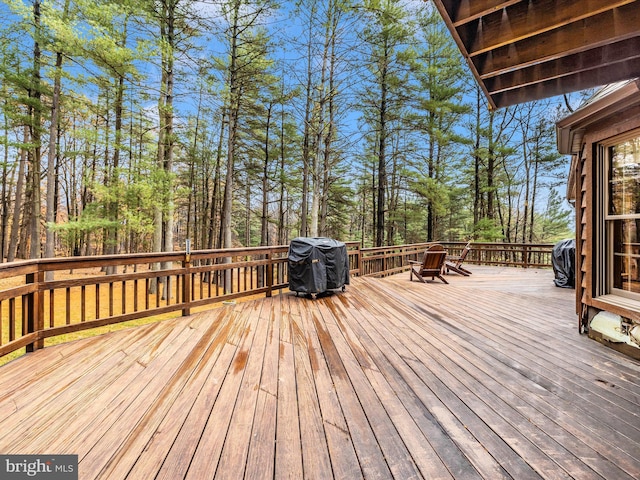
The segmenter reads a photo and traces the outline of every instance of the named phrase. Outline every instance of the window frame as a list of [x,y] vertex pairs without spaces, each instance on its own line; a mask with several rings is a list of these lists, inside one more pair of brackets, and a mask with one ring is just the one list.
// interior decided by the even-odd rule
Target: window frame
[[640,212],[629,214],[609,214],[612,200],[610,193],[612,152],[615,147],[636,138],[640,141],[640,127],[616,136],[599,143],[598,153],[602,160],[600,174],[601,182],[598,182],[603,192],[600,210],[599,232],[598,237],[602,240],[599,270],[605,275],[600,275],[598,293],[602,295],[622,297],[640,303],[640,292],[634,292],[620,288],[614,287],[616,279],[614,277],[616,251],[614,238],[615,232],[615,222],[622,220],[640,220]]

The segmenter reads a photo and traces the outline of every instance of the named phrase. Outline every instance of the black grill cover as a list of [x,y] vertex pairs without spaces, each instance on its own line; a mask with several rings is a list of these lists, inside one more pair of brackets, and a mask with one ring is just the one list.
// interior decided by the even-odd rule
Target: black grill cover
[[575,288],[575,239],[566,239],[555,244],[552,251],[552,262],[555,278],[554,282],[557,287],[566,288]]
[[299,237],[291,241],[288,254],[289,280],[289,287],[291,291],[309,294],[321,293],[329,290],[342,288],[349,283],[349,262],[345,243],[328,238],[320,237],[311,238]]

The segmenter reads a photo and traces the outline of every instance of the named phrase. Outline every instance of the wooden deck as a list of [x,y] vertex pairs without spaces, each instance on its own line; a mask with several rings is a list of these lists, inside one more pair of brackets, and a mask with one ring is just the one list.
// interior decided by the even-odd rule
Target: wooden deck
[[472,277],[448,276],[450,284],[409,282],[409,273],[381,279],[355,278],[345,292],[311,300],[288,293],[41,350],[0,367],[0,453],[79,454],[80,479],[128,479],[294,478],[320,479],[393,478],[634,479],[640,478],[640,364],[578,334],[573,290],[554,288],[550,271],[474,267]]

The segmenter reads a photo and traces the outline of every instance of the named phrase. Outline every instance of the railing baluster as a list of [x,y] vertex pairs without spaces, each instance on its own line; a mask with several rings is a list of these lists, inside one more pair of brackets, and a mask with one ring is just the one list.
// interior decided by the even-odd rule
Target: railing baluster
[[126,303],[127,305],[126,298],[126,281],[123,280],[121,284],[122,293],[121,294],[122,300],[122,304],[121,302],[122,308],[121,313],[124,314],[126,313]]
[[149,299],[150,291],[149,293],[150,287],[150,282],[149,278],[145,278],[145,310],[149,310],[149,307],[150,303]]
[[16,337],[15,314],[15,298],[10,298],[9,303],[9,341],[13,341]]
[[55,319],[55,291],[50,289],[48,290],[49,298],[49,328],[53,328],[54,327]]
[[27,327],[27,319],[28,303],[28,299],[26,295],[21,295],[21,330],[20,335],[23,336],[29,331]]
[[95,318],[97,319],[101,318],[100,307],[100,288],[101,284],[97,282],[95,290],[96,299],[95,297]]
[[65,309],[66,307],[65,314],[65,322],[68,326],[71,322],[71,288],[67,286],[66,290]]
[[85,322],[86,320],[86,286],[82,284],[81,291],[81,322]]
[[266,294],[267,297],[272,297],[273,277],[274,272],[273,267],[272,258],[273,256],[271,252],[266,254],[267,263],[266,270],[266,285],[267,289]]
[[113,282],[109,282],[108,295],[108,297],[109,317],[113,317],[114,307],[114,293]]
[[134,292],[134,301],[133,299],[134,305],[134,312],[138,312],[138,300],[139,292],[138,283],[138,279],[135,279],[133,284]]

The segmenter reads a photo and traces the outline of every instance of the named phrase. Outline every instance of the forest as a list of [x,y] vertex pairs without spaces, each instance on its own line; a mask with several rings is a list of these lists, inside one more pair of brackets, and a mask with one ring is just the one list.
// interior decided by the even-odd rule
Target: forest
[[505,242],[551,242],[572,235],[573,210],[564,198],[569,160],[556,151],[555,121],[576,107],[588,92],[491,111],[439,16],[429,1],[417,0],[77,0],[2,0],[0,23],[0,168],[2,172],[0,224],[0,257],[5,261],[28,258],[184,250],[187,240],[193,249],[286,244],[296,236],[326,236],[369,246],[470,239]]

